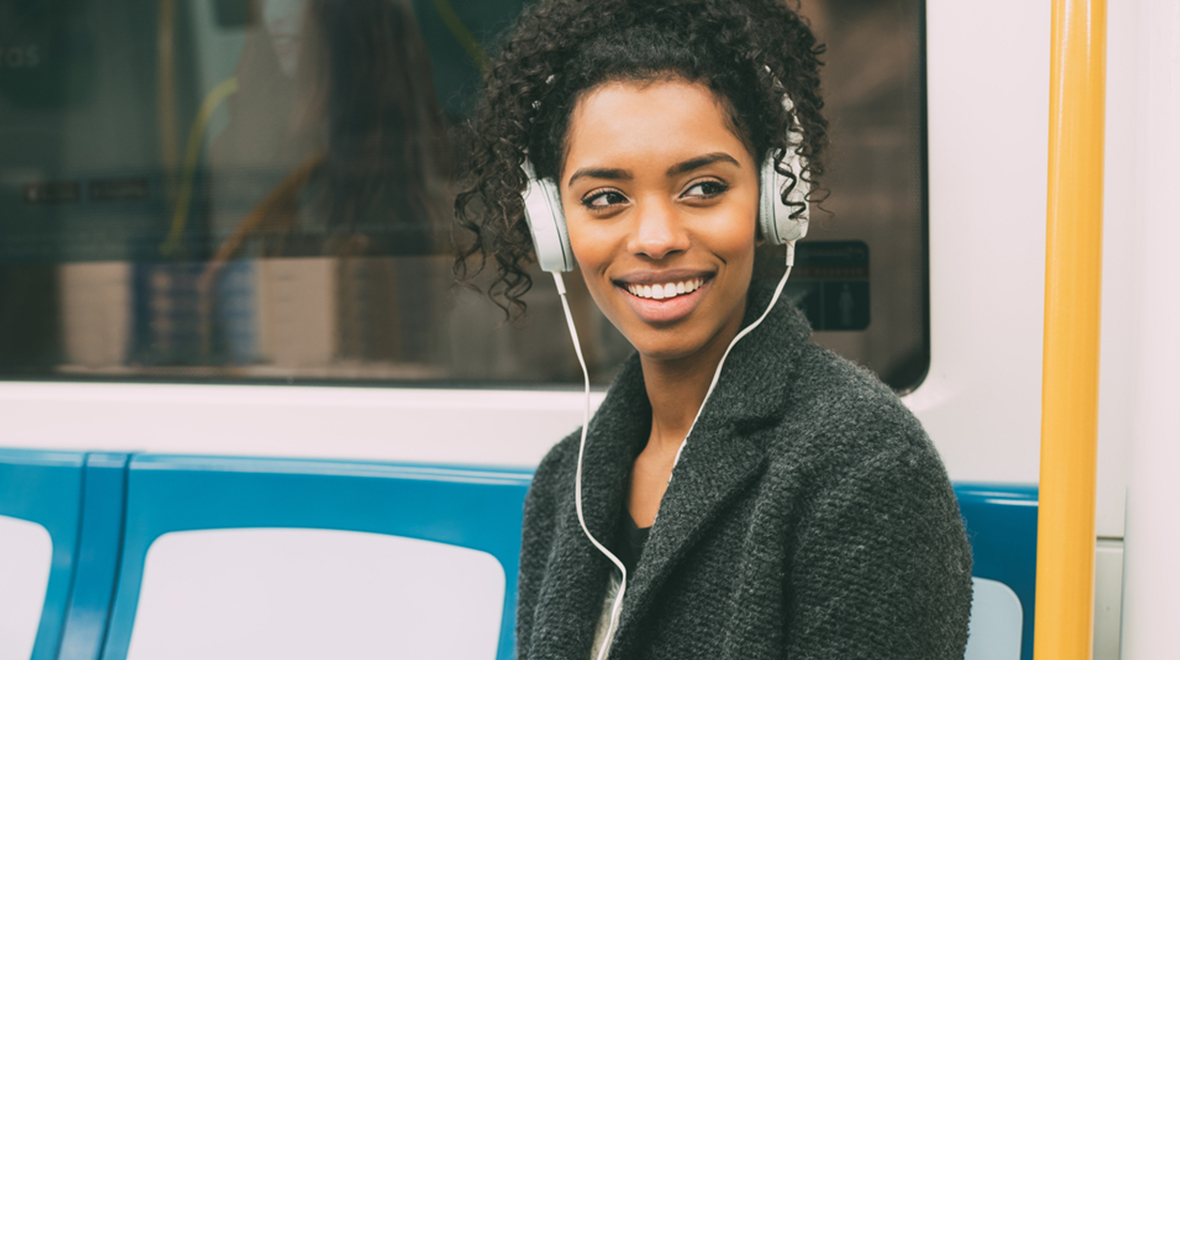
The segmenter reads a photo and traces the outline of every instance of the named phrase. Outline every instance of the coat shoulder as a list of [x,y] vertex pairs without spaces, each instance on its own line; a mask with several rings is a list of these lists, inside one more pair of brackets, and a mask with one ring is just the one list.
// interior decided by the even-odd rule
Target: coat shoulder
[[548,450],[536,469],[530,490],[546,491],[560,484],[561,480],[572,476],[577,460],[580,443],[581,432],[579,428],[571,432],[555,444]]
[[918,418],[909,410],[895,392],[870,371],[812,342],[805,348],[791,386],[783,424],[796,448],[803,444],[844,460],[869,457],[901,447],[931,459],[942,469],[941,459]]
[[805,349],[775,446],[779,469],[797,479],[800,499],[791,571],[797,583],[792,629],[793,650],[835,657],[961,658],[966,644],[971,602],[971,550],[945,465],[922,424],[893,391],[872,373],[814,344]]

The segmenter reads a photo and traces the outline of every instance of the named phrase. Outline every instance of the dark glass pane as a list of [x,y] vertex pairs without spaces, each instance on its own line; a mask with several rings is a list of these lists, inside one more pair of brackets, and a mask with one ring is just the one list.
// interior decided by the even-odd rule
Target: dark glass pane
[[924,6],[921,0],[806,0],[804,8],[828,50],[824,79],[825,109],[830,123],[831,149],[826,179],[831,191],[824,210],[814,211],[810,239],[816,242],[855,240],[868,246],[871,308],[867,331],[820,331],[816,337],[828,347],[871,368],[898,389],[911,389],[923,380],[929,363],[924,163]]
[[[484,56],[522,7],[517,0],[0,0],[0,317],[7,329],[0,350],[0,374],[486,384],[566,383],[579,378],[551,282],[540,274],[524,321],[505,326],[497,309],[450,278],[451,131],[472,105]],[[805,9],[830,47],[827,89],[833,125],[829,217],[818,211],[791,290],[829,344],[905,387],[920,378],[926,359],[921,103],[920,0],[806,0]],[[629,347],[598,313],[575,275],[570,293],[594,379],[608,382]]]

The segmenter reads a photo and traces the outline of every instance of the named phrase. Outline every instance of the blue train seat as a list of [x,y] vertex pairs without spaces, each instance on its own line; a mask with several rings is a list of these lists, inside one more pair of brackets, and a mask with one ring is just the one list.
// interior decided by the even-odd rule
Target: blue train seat
[[59,653],[74,573],[82,503],[85,456],[79,453],[24,450],[0,450],[0,601],[0,659],[54,659]]
[[[414,465],[123,455],[9,450],[0,454],[0,657],[32,658],[396,656],[511,657],[521,514],[531,471]],[[1037,488],[964,483],[954,487],[973,548],[975,593],[968,658],[1031,658],[1035,595]]]
[[103,658],[295,657],[512,657],[521,517],[531,471],[420,465],[137,455],[128,464],[123,553]]
[[954,487],[972,548],[973,558],[974,597],[967,659],[1032,659],[1035,599],[1038,492],[1035,486],[992,485],[980,483],[958,483]]
[[73,579],[57,657],[64,660],[92,660],[100,657],[108,628],[117,569],[121,552],[126,493],[127,454],[91,453],[86,456],[83,474],[82,501]]
[[33,450],[0,450],[0,579],[4,586],[0,601],[0,658],[95,659],[101,651],[111,607],[115,572],[121,545],[125,471],[128,458],[123,454],[58,452]]

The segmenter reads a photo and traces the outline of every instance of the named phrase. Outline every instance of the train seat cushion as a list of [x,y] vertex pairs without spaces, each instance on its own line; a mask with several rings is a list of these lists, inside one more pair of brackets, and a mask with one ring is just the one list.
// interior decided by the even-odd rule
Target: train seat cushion
[[1010,587],[999,581],[975,577],[973,581],[973,598],[967,647],[964,657],[969,660],[1020,660],[1024,615],[1020,599]]
[[170,532],[156,539],[148,550],[128,657],[141,659],[326,658],[495,658],[507,581],[500,561],[486,552],[401,536],[342,530],[297,528],[236,528]]

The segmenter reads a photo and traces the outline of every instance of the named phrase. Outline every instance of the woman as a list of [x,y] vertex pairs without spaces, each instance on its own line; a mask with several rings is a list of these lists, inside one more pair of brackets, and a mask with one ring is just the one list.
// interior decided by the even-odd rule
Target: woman
[[[524,14],[489,74],[472,137],[472,186],[458,199],[459,218],[475,235],[462,259],[495,259],[500,298],[518,306],[531,281],[524,270],[532,247],[522,205],[524,160],[557,184],[574,257],[596,303],[636,348],[592,422],[583,451],[576,433],[558,444],[539,466],[525,509],[517,627],[518,654],[534,658],[963,657],[971,601],[970,550],[944,467],[918,422],[875,377],[811,343],[807,322],[788,302],[754,279],[761,169],[769,153],[800,211],[818,183],[825,140],[815,40],[802,17],[776,0],[545,0]],[[807,172],[790,175],[796,152]],[[621,609],[615,594],[627,571]]]

